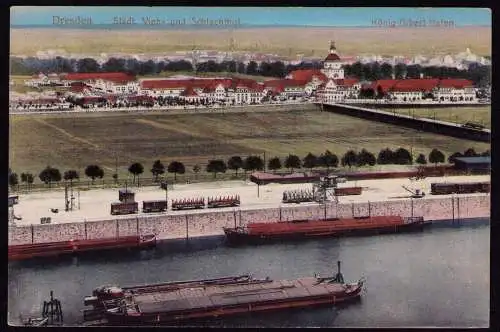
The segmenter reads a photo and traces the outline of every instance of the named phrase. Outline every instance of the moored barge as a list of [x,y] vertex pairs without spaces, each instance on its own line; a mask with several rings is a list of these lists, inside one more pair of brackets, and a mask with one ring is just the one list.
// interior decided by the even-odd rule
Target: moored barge
[[[107,325],[155,325],[184,323],[199,319],[208,319],[252,312],[263,312],[321,305],[335,305],[359,298],[364,284],[363,278],[354,283],[345,283],[341,274],[339,261],[339,271],[336,276],[323,278],[315,277],[286,280],[274,281],[269,278],[263,279],[255,279],[249,276],[232,277],[176,283],[171,283],[181,287],[165,288],[169,283],[162,284],[163,289],[158,289],[158,285],[141,286],[142,291],[136,291],[137,287],[128,288],[108,287],[100,288],[95,291],[93,306],[96,313],[94,319],[105,319]],[[114,301],[110,301],[108,296],[100,296],[109,292],[113,293]]]
[[83,252],[109,250],[115,249],[138,248],[146,248],[156,246],[156,235],[151,235],[139,236],[130,236],[107,238],[80,240],[74,240],[55,242],[36,243],[32,244],[12,245],[8,246],[8,259],[12,261],[17,260],[22,260],[41,257],[47,257],[74,254]]
[[380,216],[372,216],[370,217],[346,218],[336,218],[321,220],[299,220],[265,223],[266,222],[254,223],[249,223],[248,225],[231,228],[224,228],[227,242],[234,245],[243,244],[261,243],[271,241],[282,240],[303,239],[319,237],[336,237],[409,232],[409,231],[422,230],[425,224],[423,217]]

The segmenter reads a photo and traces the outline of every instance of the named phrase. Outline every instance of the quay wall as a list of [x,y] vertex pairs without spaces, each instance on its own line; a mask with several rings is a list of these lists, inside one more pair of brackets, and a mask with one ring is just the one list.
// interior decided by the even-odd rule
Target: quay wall
[[490,214],[490,194],[477,194],[475,195],[458,195],[454,197],[438,197],[375,202],[349,203],[336,204],[336,203],[285,206],[273,208],[247,210],[243,209],[228,209],[224,211],[216,211],[202,210],[196,213],[153,215],[139,215],[126,218],[67,223],[20,226],[9,226],[9,244],[37,243],[75,239],[91,239],[140,234],[157,234],[159,239],[189,238],[223,234],[223,227],[243,226],[251,222],[272,222],[294,220],[353,217],[364,216],[400,215],[404,217],[417,216],[423,216],[427,220],[457,220],[472,218],[488,218]]

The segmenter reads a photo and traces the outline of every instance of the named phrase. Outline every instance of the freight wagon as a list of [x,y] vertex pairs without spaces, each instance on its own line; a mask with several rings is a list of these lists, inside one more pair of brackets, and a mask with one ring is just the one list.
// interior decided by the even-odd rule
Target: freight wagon
[[178,210],[197,209],[203,209],[205,206],[205,199],[203,198],[196,198],[192,199],[186,199],[172,200],[172,210]]
[[111,214],[114,215],[120,215],[133,214],[138,212],[138,203],[136,202],[129,202],[125,203],[121,202],[116,202],[118,203],[111,203]]
[[489,193],[491,189],[489,182],[476,182],[472,183],[431,183],[431,194],[436,195],[443,195],[457,193],[457,194],[478,193],[476,192],[483,193]]
[[156,200],[154,201],[143,201],[142,211],[145,213],[154,212],[163,212],[167,210],[167,201],[165,200]]
[[207,203],[207,207],[210,208],[231,207],[241,206],[240,205],[240,199],[239,195],[235,195],[233,196],[220,197],[212,198],[213,197],[208,198]]
[[334,191],[336,196],[342,196],[357,195],[361,195],[362,193],[362,187],[344,187],[342,188],[335,188]]

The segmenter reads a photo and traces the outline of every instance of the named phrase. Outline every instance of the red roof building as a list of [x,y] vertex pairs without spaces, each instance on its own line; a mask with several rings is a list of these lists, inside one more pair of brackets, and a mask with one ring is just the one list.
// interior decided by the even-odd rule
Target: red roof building
[[472,81],[465,79],[441,79],[439,82],[439,87],[442,88],[453,88],[457,89],[472,88],[474,85]]
[[345,78],[343,79],[336,79],[334,80],[335,84],[342,86],[349,87],[351,87],[360,82],[359,81],[359,80],[355,78]]
[[104,72],[102,73],[69,73],[62,76],[61,80],[72,81],[90,81],[101,80],[110,81],[118,83],[124,83],[137,80],[135,76],[120,72]]
[[327,81],[327,79],[326,75],[321,72],[320,70],[316,69],[300,69],[302,70],[297,70],[291,71],[287,77],[289,77],[294,80],[300,81],[304,81],[309,82],[313,80],[313,77],[317,77],[319,80],[323,81]]

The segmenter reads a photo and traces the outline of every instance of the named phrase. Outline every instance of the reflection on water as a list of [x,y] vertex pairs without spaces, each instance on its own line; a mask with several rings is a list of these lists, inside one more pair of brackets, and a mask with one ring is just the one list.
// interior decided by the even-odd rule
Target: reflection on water
[[56,259],[33,260],[9,263],[9,322],[16,324],[20,315],[40,315],[42,301],[47,300],[51,289],[62,303],[65,323],[75,325],[82,319],[83,299],[96,287],[104,284],[131,285],[252,273],[256,278],[289,279],[317,274],[331,275],[336,269],[335,261],[343,261],[342,271],[346,280],[356,280],[362,276],[367,277],[366,290],[361,301],[341,308],[330,307],[301,309],[265,314],[252,314],[210,321],[210,325],[223,327],[252,326],[272,327],[299,326],[391,327],[408,326],[485,326],[489,320],[489,225],[480,225],[471,227],[433,227],[421,233],[338,239],[326,239],[301,242],[231,248],[225,246],[223,237],[198,240],[161,242],[156,249],[141,252],[103,253]]

